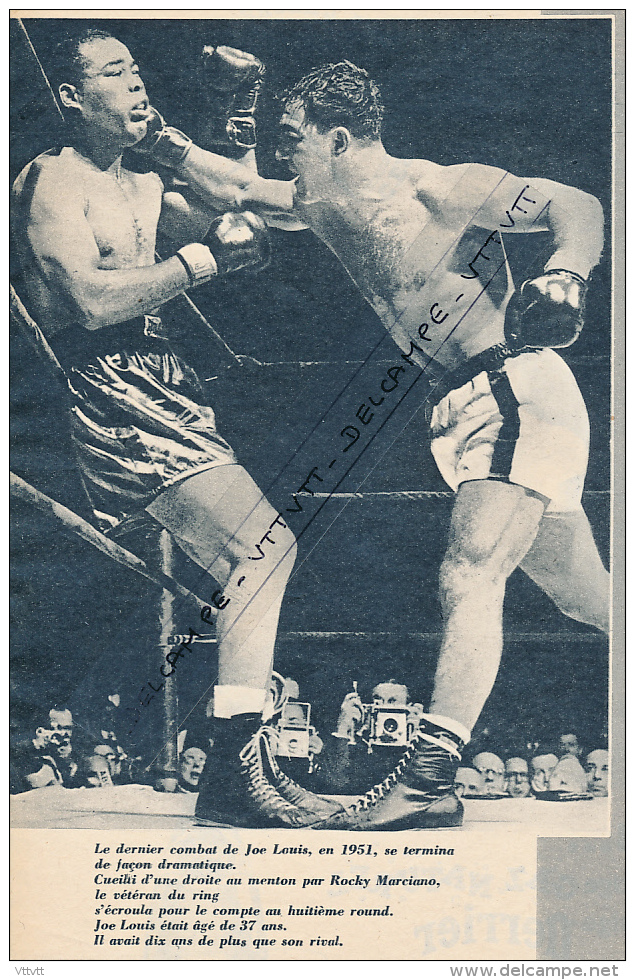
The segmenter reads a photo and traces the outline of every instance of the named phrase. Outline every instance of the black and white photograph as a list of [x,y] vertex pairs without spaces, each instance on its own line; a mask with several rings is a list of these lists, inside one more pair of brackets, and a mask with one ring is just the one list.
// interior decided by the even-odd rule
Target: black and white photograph
[[[621,508],[623,355],[621,147],[617,139],[623,11],[402,12],[147,11],[13,11],[10,22],[10,269],[11,633],[10,782],[16,960],[376,959],[447,960],[621,959],[623,867],[614,846],[623,787],[623,521]],[[565,848],[570,837],[597,847],[614,924],[593,949],[563,907],[564,930],[550,919],[542,841]],[[59,879],[79,922],[72,940],[56,925]],[[578,880],[570,858],[552,858],[566,880]],[[32,889],[50,925],[38,929]],[[579,868],[581,904],[591,868]]]

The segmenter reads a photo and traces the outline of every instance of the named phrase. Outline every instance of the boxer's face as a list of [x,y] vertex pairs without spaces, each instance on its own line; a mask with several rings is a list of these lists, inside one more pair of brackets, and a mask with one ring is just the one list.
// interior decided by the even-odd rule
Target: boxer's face
[[132,146],[144,137],[146,130],[148,101],[139,70],[126,46],[114,38],[95,38],[80,45],[79,52],[83,62],[83,76],[79,86],[60,86],[60,95],[65,106],[78,110],[85,126],[118,140],[122,146]]
[[296,200],[303,203],[311,203],[329,198],[332,194],[333,176],[331,151],[332,145],[329,133],[320,133],[315,125],[307,121],[304,108],[299,104],[287,106],[280,120],[280,133],[276,157],[279,162],[285,162],[297,180]]
[[598,749],[591,752],[586,758],[585,769],[587,776],[587,787],[589,792],[595,796],[600,797],[608,796],[609,765],[609,755],[607,751]]

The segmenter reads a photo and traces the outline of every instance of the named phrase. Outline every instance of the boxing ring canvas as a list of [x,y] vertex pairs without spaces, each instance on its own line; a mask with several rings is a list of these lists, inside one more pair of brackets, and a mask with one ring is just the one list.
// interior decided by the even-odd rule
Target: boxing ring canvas
[[[623,517],[618,499],[623,477],[622,144],[623,12],[449,12],[338,12],[330,17],[290,11],[207,13],[97,11],[89,23],[125,44],[140,66],[150,101],[173,127],[197,131],[197,71],[202,45],[225,45],[256,55],[267,68],[257,108],[259,174],[288,181],[289,170],[278,152],[281,94],[317,65],[349,60],[376,80],[384,100],[383,143],[391,156],[450,166],[469,162],[579,188],[600,201],[605,215],[605,247],[589,281],[584,328],[574,344],[558,352],[574,376],[590,417],[590,450],[582,500],[601,559],[613,572],[612,637],[565,614],[518,568],[506,583],[501,668],[464,753],[464,767],[479,753],[512,760],[557,754],[559,737],[576,734],[582,765],[592,751],[610,750],[611,794],[542,792],[516,799],[507,791],[467,794],[462,828],[353,832],[203,826],[195,814],[196,792],[173,792],[187,729],[201,726],[219,672],[215,622],[224,598],[164,530],[133,520],[114,533],[98,525],[80,476],[70,433],[66,371],[56,360],[56,336],[40,335],[33,310],[15,306],[11,329],[11,744],[31,740],[38,712],[71,711],[76,744],[104,742],[107,717],[124,746],[128,781],[12,788],[13,955],[21,960],[427,960],[622,960],[623,646]],[[160,312],[172,345],[198,375],[223,437],[296,537],[298,552],[281,607],[274,670],[295,683],[326,756],[345,697],[356,694],[370,711],[374,687],[386,682],[408,687],[408,705],[430,702],[444,626],[438,585],[456,495],[438,471],[430,447],[429,373],[407,360],[335,253],[310,229],[270,228],[270,264],[262,271],[219,277],[169,301]],[[56,11],[16,11],[11,18],[10,173],[12,182],[33,157],[64,142],[64,127],[50,74],[56,44],[85,21]],[[540,275],[553,245],[549,235],[503,235],[507,259],[516,284]],[[9,272],[21,305],[25,301],[24,266],[16,248]],[[361,792],[317,783],[318,791],[348,807]],[[158,239],[157,256],[170,256],[170,243]],[[76,926],[70,939],[64,922],[71,909]],[[199,887],[185,880],[194,866]]]

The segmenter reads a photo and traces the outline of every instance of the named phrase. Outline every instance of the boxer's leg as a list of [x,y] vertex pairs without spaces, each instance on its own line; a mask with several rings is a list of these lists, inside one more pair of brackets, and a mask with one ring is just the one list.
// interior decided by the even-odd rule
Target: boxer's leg
[[[216,467],[181,481],[165,491],[147,508],[150,514],[172,533],[178,545],[220,584],[229,603],[218,613],[216,626],[219,656],[219,684],[254,690],[253,697],[246,695],[243,705],[236,703],[236,714],[241,710],[262,711],[263,704],[256,705],[258,691],[263,695],[268,690],[280,608],[285,588],[295,560],[296,547],[293,533],[281,520],[245,469],[235,463]],[[210,581],[208,588],[209,596],[216,590]],[[268,539],[260,543],[266,534]]]
[[544,509],[543,499],[517,485],[489,480],[476,480],[460,485],[453,510],[448,548],[441,567],[440,590],[445,626],[431,703],[398,766],[349,811],[333,816],[326,825],[332,829],[377,830],[431,829],[461,825],[463,808],[452,789],[463,741],[467,741],[495,681],[501,656],[503,603],[506,581],[534,541]]
[[520,563],[520,567],[542,590],[546,592],[565,615],[608,632],[609,628],[610,594],[610,577],[601,560],[586,514],[582,509],[573,512],[545,514],[533,544]]
[[221,585],[227,604],[219,611],[216,623],[219,659],[219,683],[214,690],[214,747],[200,780],[196,814],[204,820],[242,826],[263,826],[304,827],[325,819],[341,809],[340,805],[315,796],[287,778],[277,765],[268,737],[262,728],[262,712],[269,687],[280,608],[286,585],[294,564],[296,549],[294,534],[266,500],[245,469],[236,464],[226,464],[198,474],[169,488],[146,509],[173,534],[180,547]]
[[503,603],[507,579],[528,552],[537,534],[544,511],[544,501],[535,494],[517,485],[490,480],[465,482],[458,489],[451,520],[449,542],[440,573],[440,596],[445,624],[429,713],[459,723],[457,734],[463,736],[472,729],[491,691],[498,671],[502,649]]

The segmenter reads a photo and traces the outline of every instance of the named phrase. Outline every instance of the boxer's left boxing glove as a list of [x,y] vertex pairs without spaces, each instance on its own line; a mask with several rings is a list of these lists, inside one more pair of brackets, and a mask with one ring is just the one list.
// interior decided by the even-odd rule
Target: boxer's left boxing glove
[[583,327],[586,296],[588,285],[582,276],[567,270],[549,270],[539,277],[527,281],[512,295],[506,310],[504,329],[506,343],[510,349],[517,350],[521,348],[566,348],[576,341]]
[[187,269],[191,286],[196,286],[208,281],[217,275],[227,275],[241,270],[260,271],[268,265],[271,257],[269,232],[263,220],[251,212],[228,212],[213,221],[203,242],[189,244],[178,250],[176,254]]
[[201,81],[208,114],[207,140],[214,145],[222,145],[243,152],[256,147],[256,134],[255,111],[265,72],[264,64],[253,55],[227,46],[214,47],[207,45],[203,48],[201,63]]

